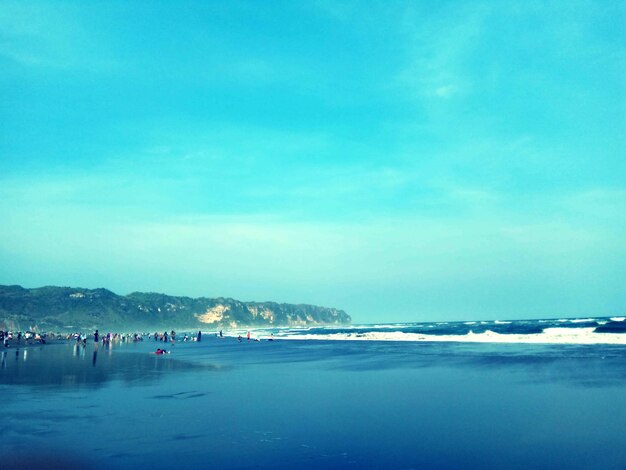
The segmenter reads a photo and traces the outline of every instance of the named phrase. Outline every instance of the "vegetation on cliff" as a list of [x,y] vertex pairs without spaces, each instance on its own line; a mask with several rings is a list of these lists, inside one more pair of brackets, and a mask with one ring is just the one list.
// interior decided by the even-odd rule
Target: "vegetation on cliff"
[[52,286],[30,289],[19,286],[0,286],[0,328],[16,330],[26,330],[33,328],[44,331],[88,330],[96,328],[103,330],[143,330],[220,328],[323,325],[351,323],[350,316],[342,310],[303,304],[281,304],[273,302],[244,302],[228,298],[196,298],[171,296],[163,294],[135,292],[125,296],[118,295],[106,289],[89,289]]

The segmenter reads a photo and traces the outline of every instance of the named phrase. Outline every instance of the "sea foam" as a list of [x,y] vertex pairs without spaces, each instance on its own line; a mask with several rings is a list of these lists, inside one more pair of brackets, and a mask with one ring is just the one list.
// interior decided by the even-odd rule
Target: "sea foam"
[[341,333],[323,334],[291,334],[280,336],[281,339],[292,340],[321,340],[344,341],[402,341],[425,342],[461,342],[484,343],[521,343],[544,344],[617,344],[626,345],[626,334],[604,333],[594,333],[594,328],[547,328],[540,334],[500,334],[490,330],[480,333],[471,332],[461,335],[435,335],[397,331],[389,332]]

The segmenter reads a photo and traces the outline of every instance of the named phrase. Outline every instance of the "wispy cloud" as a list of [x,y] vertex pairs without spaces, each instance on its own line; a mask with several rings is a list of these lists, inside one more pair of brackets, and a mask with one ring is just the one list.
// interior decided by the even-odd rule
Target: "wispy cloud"
[[59,69],[77,68],[101,72],[117,68],[117,61],[107,56],[101,44],[97,44],[79,16],[78,10],[67,4],[63,6],[38,2],[23,2],[8,0],[3,2],[0,12],[0,56],[22,66]]
[[[170,217],[166,220],[132,219],[114,211],[102,212],[76,207],[72,210],[45,209],[34,217],[26,211],[16,214],[0,235],[0,279],[18,279],[28,259],[36,259],[44,275],[52,265],[65,283],[106,285],[124,292],[128,287],[176,292],[188,295],[231,295],[241,299],[299,301],[336,305],[342,291],[349,289],[356,297],[341,305],[356,314],[361,308],[384,307],[384,302],[378,303],[368,294],[363,302],[358,301],[367,289],[387,291],[403,285],[405,299],[411,299],[416,309],[435,291],[440,298],[433,306],[444,311],[450,306],[441,300],[450,295],[450,285],[457,286],[452,292],[463,297],[462,286],[473,286],[484,291],[477,302],[493,306],[493,292],[504,285],[518,283],[518,289],[528,290],[529,283],[542,283],[544,288],[556,288],[564,282],[579,289],[579,297],[588,294],[595,284],[589,281],[589,275],[600,275],[626,259],[626,252],[617,233],[603,227],[582,227],[573,220],[520,223],[503,212],[478,219],[469,217],[441,220],[437,218],[397,216],[361,221],[324,223],[296,222],[265,215]],[[95,272],[83,273],[86,258],[94,267]],[[506,311],[515,312],[515,306]]]
[[472,88],[472,78],[465,69],[466,60],[477,50],[486,19],[490,12],[488,6],[478,3],[473,3],[458,7],[441,8],[436,19],[421,9],[406,8],[403,31],[406,38],[406,66],[397,74],[397,83],[407,90],[409,96],[417,99],[427,97],[450,98],[457,94],[467,92]]

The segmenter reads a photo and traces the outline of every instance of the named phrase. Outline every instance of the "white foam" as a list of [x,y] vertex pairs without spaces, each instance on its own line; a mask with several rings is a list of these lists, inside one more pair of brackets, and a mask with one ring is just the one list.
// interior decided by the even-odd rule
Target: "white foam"
[[485,343],[520,343],[543,344],[622,344],[626,345],[626,334],[612,333],[594,333],[594,327],[590,328],[548,328],[539,334],[501,334],[488,330],[482,333],[475,333],[471,332],[465,335],[434,335],[415,333],[407,333],[399,331],[389,332],[371,332],[354,335],[350,333],[289,335],[281,336],[281,339],[294,340],[326,340],[349,341],[402,341],[425,342],[462,342]]
[[626,317],[611,317],[610,320],[616,322],[624,322],[622,321],[626,320]]
[[505,321],[495,320],[494,323],[497,324],[510,324],[513,322],[509,321]]
[[557,322],[564,323],[568,322],[571,323],[579,323],[592,322],[597,320],[594,318],[581,318],[579,319],[560,319],[556,320]]
[[[421,325],[417,325],[410,323],[396,323],[394,324],[385,324],[363,325],[355,325],[355,328],[365,328],[390,329],[402,327],[418,326],[422,326]],[[342,326],[337,326],[340,328],[345,328]]]

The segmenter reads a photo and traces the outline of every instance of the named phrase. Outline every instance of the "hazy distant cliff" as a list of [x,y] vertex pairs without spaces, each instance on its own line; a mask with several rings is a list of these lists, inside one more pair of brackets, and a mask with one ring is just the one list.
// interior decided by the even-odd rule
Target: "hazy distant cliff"
[[103,329],[101,330],[145,330],[180,328],[196,329],[221,327],[232,328],[243,326],[296,326],[350,323],[351,319],[343,310],[307,305],[280,304],[272,302],[243,302],[227,298],[205,298],[175,297],[162,294],[136,292],[123,297],[105,289],[91,289],[60,287],[46,287],[27,289],[17,286],[0,286],[0,327],[18,330],[25,330],[31,327],[47,331]]

